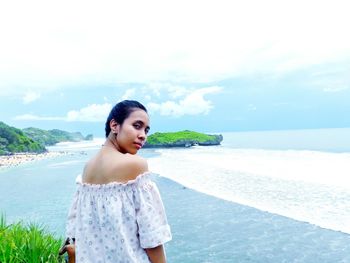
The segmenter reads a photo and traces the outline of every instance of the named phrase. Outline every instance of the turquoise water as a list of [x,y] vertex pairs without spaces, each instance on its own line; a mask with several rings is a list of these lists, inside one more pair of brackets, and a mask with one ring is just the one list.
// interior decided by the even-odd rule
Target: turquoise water
[[268,131],[237,132],[223,133],[224,139],[222,144],[226,147],[243,148],[268,149],[279,150],[309,150],[335,152],[350,152],[350,128],[336,128],[332,129],[318,129],[296,130]]
[[87,156],[83,155],[75,154],[73,155],[61,156],[54,159],[44,160],[0,171],[0,211],[5,212],[8,221],[11,222],[20,220],[43,223],[44,225],[48,226],[50,230],[58,234],[62,234],[63,232],[68,205],[71,201],[72,194],[75,189],[74,180],[75,176],[80,173]]
[[175,262],[196,263],[194,262],[229,263],[239,262],[280,263],[302,262],[307,263],[331,263],[350,262],[350,235],[321,228],[316,226],[273,214],[249,207],[226,201],[193,191],[166,179],[159,179],[158,181],[168,213],[168,217],[173,233],[173,240],[167,246],[167,252],[170,263]]
[[[317,149],[307,139],[301,144],[300,133],[298,138],[291,135],[289,140],[273,145],[274,141],[286,136],[285,132],[275,132],[275,134],[239,133],[224,134],[225,141],[221,147],[192,148],[188,151],[174,149],[167,152],[151,150],[142,150],[140,154],[149,159],[150,166],[158,169],[160,164],[164,165],[165,175],[173,180],[161,176],[156,179],[160,189],[173,233],[173,240],[166,245],[169,262],[291,262],[350,262],[350,235],[344,232],[336,231],[331,222],[342,216],[344,221],[335,221],[336,224],[342,223],[345,230],[349,225],[347,208],[350,202],[346,189],[334,188],[326,183],[321,185],[311,180],[308,184],[275,175],[274,180],[257,172],[264,168],[256,160],[264,159],[265,163],[270,160],[288,162],[294,159],[293,166],[303,161],[318,163],[323,158],[329,159],[329,165],[347,162],[347,145],[329,141],[322,147],[325,152],[308,152]],[[86,161],[99,147],[70,147],[70,154],[51,159],[43,160],[0,171],[0,211],[5,212],[9,222],[21,220],[42,223],[59,236],[63,235],[66,216],[75,188],[74,182]],[[325,223],[330,225],[329,229],[319,227],[324,222],[306,223],[313,220],[294,220],[299,214],[309,216],[304,212],[311,207],[318,218],[325,218]],[[229,167],[220,168],[215,162],[215,156],[219,156],[222,161],[226,158],[237,164],[233,170],[231,163]],[[328,200],[334,210],[328,210],[318,204],[318,200]],[[292,213],[286,217],[276,201],[281,202]],[[300,198],[311,189],[309,199]],[[205,187],[206,181],[210,183],[210,192]],[[244,205],[243,199],[250,201],[249,205]],[[294,195],[293,189],[303,190]],[[210,182],[210,178],[216,180],[218,184]],[[271,207],[277,212],[267,212]],[[342,129],[342,136],[349,134]],[[196,157],[203,163],[196,164]],[[259,208],[261,204],[265,205],[265,209]],[[254,170],[244,170],[251,166]],[[252,165],[244,166],[245,161]],[[207,173],[202,172],[201,168],[205,169]],[[307,131],[303,137],[309,136]],[[317,135],[319,139],[325,135]],[[287,171],[293,168],[285,167]],[[271,192],[272,198],[268,199]],[[57,147],[52,150],[61,149]]]
[[[96,151],[97,147],[91,147],[80,149],[70,149],[69,154],[62,155],[51,159],[46,159],[24,164],[19,166],[0,170],[0,212],[5,214],[8,222],[13,222],[21,220],[28,222],[37,222],[46,226],[53,232],[60,236],[64,234],[65,222],[68,210],[75,188],[75,179],[81,172],[86,162]],[[150,150],[142,153],[145,158],[149,158],[155,155],[154,151]],[[58,151],[63,148],[57,148]]]

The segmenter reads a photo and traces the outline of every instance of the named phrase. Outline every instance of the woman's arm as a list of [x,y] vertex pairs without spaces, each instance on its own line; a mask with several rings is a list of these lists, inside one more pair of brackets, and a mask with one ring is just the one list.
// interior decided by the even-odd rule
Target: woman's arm
[[73,263],[77,262],[75,260],[75,245],[73,244],[69,244],[71,245],[67,245],[67,251],[69,260],[68,263]]
[[164,252],[163,245],[160,245],[154,248],[149,248],[145,249],[146,252],[149,258],[152,263],[166,263],[165,253]]

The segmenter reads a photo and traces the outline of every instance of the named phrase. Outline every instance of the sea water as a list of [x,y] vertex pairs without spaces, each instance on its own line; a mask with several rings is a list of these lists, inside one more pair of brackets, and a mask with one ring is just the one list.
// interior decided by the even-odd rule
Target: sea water
[[[349,180],[350,146],[349,139],[350,129],[327,129],[321,130],[257,132],[237,133],[223,133],[224,140],[221,146],[153,150],[149,149],[140,150],[140,154],[148,158],[150,169],[162,175],[157,179],[175,239],[167,245],[168,262],[350,262],[350,187]],[[41,222],[58,235],[63,235],[67,210],[75,189],[74,182],[75,178],[81,171],[85,162],[102,146],[103,138],[92,142],[74,143],[64,143],[50,148],[51,151],[65,151],[69,153],[58,157],[22,165],[0,171],[0,211],[5,212],[9,222],[20,220]]]
[[226,200],[245,205],[298,220],[308,222],[329,229],[350,233],[350,153],[336,153],[299,150],[291,150],[231,149],[223,147],[196,147],[191,149],[159,150],[159,157],[150,159],[150,167],[155,171],[189,188]]

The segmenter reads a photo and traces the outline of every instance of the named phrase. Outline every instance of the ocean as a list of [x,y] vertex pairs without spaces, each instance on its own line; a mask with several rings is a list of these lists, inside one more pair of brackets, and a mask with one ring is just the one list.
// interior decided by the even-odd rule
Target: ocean
[[[286,131],[240,132],[223,133],[224,140],[220,146],[167,149],[142,149],[139,154],[148,159],[150,169],[161,176],[154,178],[159,186],[173,233],[173,240],[165,245],[169,262],[300,262],[350,262],[350,128],[344,129],[329,129]],[[7,221],[11,222],[21,220],[40,223],[59,236],[63,235],[66,216],[75,188],[74,181],[85,163],[101,146],[103,139],[97,139],[92,142],[72,143],[63,143],[50,147],[50,151],[68,151],[66,155],[0,170],[0,211],[6,213]]]

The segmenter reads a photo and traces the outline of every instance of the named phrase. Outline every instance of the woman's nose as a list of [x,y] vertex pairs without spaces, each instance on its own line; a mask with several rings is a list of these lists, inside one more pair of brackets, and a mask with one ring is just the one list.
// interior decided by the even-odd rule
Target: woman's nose
[[141,130],[139,134],[139,138],[145,139],[146,138],[146,134],[145,131]]

